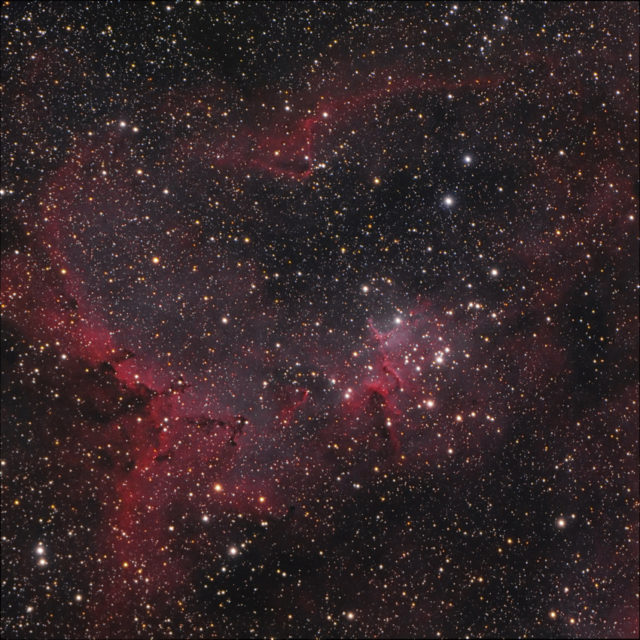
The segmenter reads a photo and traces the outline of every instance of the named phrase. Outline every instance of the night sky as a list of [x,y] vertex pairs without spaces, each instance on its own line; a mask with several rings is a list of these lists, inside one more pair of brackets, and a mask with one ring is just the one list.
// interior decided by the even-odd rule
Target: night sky
[[7,638],[260,637],[629,637],[638,635],[638,3],[186,2],[2,3],[2,636]]

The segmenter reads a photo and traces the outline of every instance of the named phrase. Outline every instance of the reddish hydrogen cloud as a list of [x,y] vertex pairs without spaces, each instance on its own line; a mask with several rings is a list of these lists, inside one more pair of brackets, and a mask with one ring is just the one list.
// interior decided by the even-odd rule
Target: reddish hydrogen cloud
[[[305,335],[269,306],[264,277],[250,259],[235,261],[188,225],[178,222],[171,190],[187,188],[192,175],[203,171],[239,190],[246,174],[305,182],[316,173],[342,132],[353,128],[362,138],[373,137],[362,116],[406,96],[485,91],[503,83],[501,76],[469,76],[458,81],[382,71],[369,84],[343,89],[344,82],[291,98],[290,107],[247,124],[219,105],[222,89],[208,87],[196,92],[172,93],[140,110],[140,122],[156,118],[176,123],[166,136],[166,154],[142,166],[130,150],[138,144],[132,123],[113,121],[89,140],[78,141],[41,191],[36,207],[26,213],[38,229],[30,240],[31,253],[11,255],[3,265],[2,302],[6,316],[30,340],[45,344],[63,358],[69,398],[77,385],[84,431],[70,434],[104,458],[97,589],[105,595],[106,605],[97,599],[93,615],[107,629],[115,611],[136,607],[135,590],[161,609],[187,580],[197,560],[174,541],[178,529],[186,548],[204,536],[223,557],[229,542],[214,525],[228,512],[255,523],[284,521],[303,486],[307,499],[321,497],[351,463],[353,480],[363,484],[383,471],[445,467],[452,456],[468,456],[497,447],[510,416],[521,410],[530,390],[553,397],[555,377],[566,368],[566,355],[553,325],[501,335],[497,323],[515,322],[522,309],[506,309],[492,315],[471,299],[454,308],[418,303],[401,316],[371,318],[355,353],[338,337]],[[585,199],[593,198],[586,226],[559,225],[556,251],[569,261],[582,260],[582,247],[594,225],[611,224],[616,234],[624,223],[612,214],[623,198],[603,183],[583,188]],[[131,283],[144,287],[150,280],[161,294],[183,289],[188,318],[183,335],[155,309],[132,323],[122,300]],[[532,296],[531,307],[558,299],[571,283],[550,270],[556,258],[545,237],[523,229],[516,250],[536,274],[554,273]],[[236,335],[261,335],[272,319],[278,319],[291,337],[281,355],[261,351]],[[549,203],[559,210],[563,205],[565,168],[543,167],[551,185]],[[199,364],[214,331],[225,349],[209,358],[226,371],[203,372]],[[129,220],[146,216],[150,231],[143,237],[125,233]],[[209,282],[206,302],[189,295],[193,279]],[[311,373],[300,382],[287,357],[292,356]],[[255,291],[251,306],[237,301],[241,287]],[[120,573],[138,574],[125,589],[117,583]],[[145,203],[160,192],[167,199],[150,211]],[[171,349],[154,346],[168,332]],[[237,333],[224,337],[229,322]],[[600,167],[608,177],[615,167]],[[80,472],[91,473],[83,461]],[[479,363],[492,368],[489,376]]]

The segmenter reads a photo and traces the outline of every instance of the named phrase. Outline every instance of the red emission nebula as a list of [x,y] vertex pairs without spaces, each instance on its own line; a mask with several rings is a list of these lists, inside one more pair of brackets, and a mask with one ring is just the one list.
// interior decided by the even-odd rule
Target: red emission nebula
[[[635,240],[637,235],[637,42],[637,7],[626,3],[541,6],[484,3],[417,5],[346,3],[280,5],[180,2],[139,6],[26,5],[5,10],[4,43],[22,48],[6,62],[3,116],[3,240],[1,298],[3,321],[3,636],[8,637],[448,637],[497,635],[624,637],[637,634],[637,325]],[[141,45],[122,44],[128,22],[140,32]],[[38,43],[22,41],[38,24],[46,32]],[[301,31],[288,35],[286,15]]]

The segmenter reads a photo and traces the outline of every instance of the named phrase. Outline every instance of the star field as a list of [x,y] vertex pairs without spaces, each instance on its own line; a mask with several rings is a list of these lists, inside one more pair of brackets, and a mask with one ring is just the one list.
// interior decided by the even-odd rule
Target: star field
[[6,3],[0,11],[2,26],[2,636],[7,638],[462,637],[634,637],[638,635],[638,5],[633,3],[167,2]]

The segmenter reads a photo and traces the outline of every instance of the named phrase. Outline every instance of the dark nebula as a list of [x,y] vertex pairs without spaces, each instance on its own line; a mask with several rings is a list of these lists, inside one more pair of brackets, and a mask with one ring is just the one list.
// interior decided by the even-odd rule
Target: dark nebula
[[638,3],[182,2],[4,2],[2,9],[2,634],[4,638],[265,637],[638,637]]

